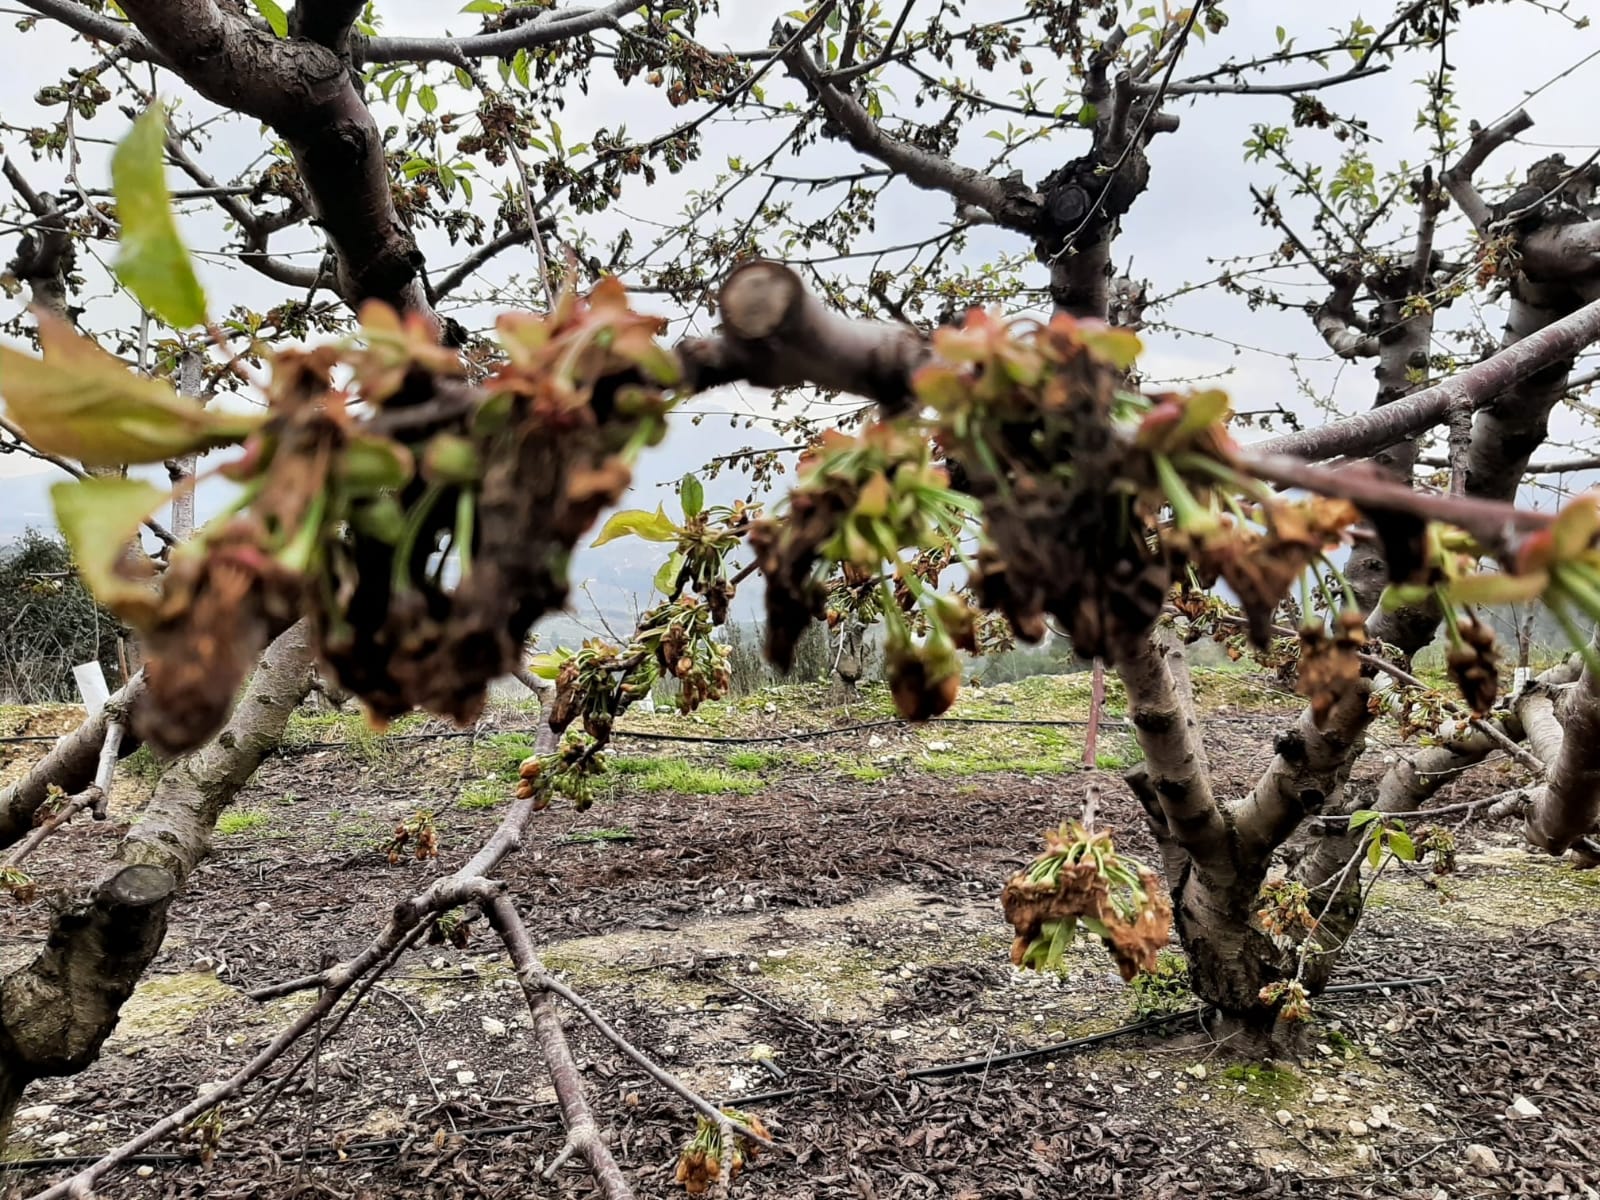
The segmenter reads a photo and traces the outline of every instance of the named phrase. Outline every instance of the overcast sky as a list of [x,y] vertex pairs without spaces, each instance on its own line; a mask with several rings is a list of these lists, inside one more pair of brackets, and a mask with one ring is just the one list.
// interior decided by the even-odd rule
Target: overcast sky
[[[1242,146],[1254,122],[1288,123],[1289,100],[1281,97],[1205,96],[1171,106],[1182,119],[1182,129],[1155,139],[1149,189],[1126,219],[1115,260],[1149,282],[1153,296],[1210,278],[1218,272],[1213,259],[1265,252],[1282,241],[1252,211],[1249,189],[1281,181],[1270,165],[1244,163]],[[1600,30],[1583,30],[1522,0],[1465,9],[1465,20],[1448,39],[1462,119],[1487,123],[1525,102],[1536,123],[1522,143],[1504,148],[1484,176],[1496,180],[1557,148],[1575,163],[1600,144]],[[1203,378],[1229,390],[1238,409],[1308,407],[1301,389],[1333,395],[1347,412],[1369,407],[1374,389],[1365,365],[1342,366],[1326,350],[1305,315],[1263,309],[1253,312],[1238,298],[1210,289],[1177,299],[1155,315],[1171,327],[1146,335],[1145,375],[1152,380]],[[617,207],[582,219],[585,229],[607,241],[625,227],[632,227],[636,246],[646,246],[734,154],[750,161],[772,148],[787,128],[758,122],[713,122],[701,160],[676,176],[662,172],[652,188],[634,179]],[[1286,12],[1302,14],[1288,31],[1304,48],[1329,38],[1360,12],[1374,26],[1388,23],[1391,5],[1344,1],[1287,5],[1273,0],[1227,0],[1230,23],[1222,35],[1189,46],[1179,76],[1271,52]],[[1437,65],[1437,52],[1404,56],[1385,74],[1321,93],[1336,110],[1368,121],[1379,168],[1428,160],[1431,133],[1414,127],[1423,96],[1418,81]],[[9,69],[0,77],[0,114],[12,125],[47,124],[60,109],[41,110],[32,102],[38,88],[58,82],[67,64],[83,64],[84,50],[55,29],[20,35],[7,22],[0,32],[0,51]],[[637,80],[627,95],[606,64],[598,64],[586,97],[573,90],[557,114],[567,145],[623,123],[634,136],[661,131],[691,115],[692,109],[671,109]],[[676,430],[664,448],[641,464],[637,502],[654,507],[661,485],[713,455],[745,444],[774,444],[771,434],[730,430],[721,417]],[[13,456],[0,457],[0,537],[51,521],[46,491],[51,471]],[[897,183],[885,194],[872,244],[885,247],[925,237],[949,221],[949,200]],[[217,254],[199,261],[214,313],[243,302],[262,310],[285,298],[284,290]],[[724,17],[702,25],[702,40],[737,48],[765,45],[774,20],[796,7],[793,0],[726,2]],[[441,15],[442,7],[422,0],[378,0],[384,33],[467,33],[476,30],[478,17]],[[233,119],[216,127],[218,136],[204,157],[213,174],[226,180],[256,159],[266,144],[254,122]],[[82,180],[89,187],[108,186],[110,143],[126,129],[127,120],[110,105],[80,132],[84,135]],[[1030,182],[1083,150],[1087,134],[1065,128],[1015,156]],[[860,155],[836,142],[808,146],[798,157],[779,158],[774,170],[797,175],[829,175],[861,162]],[[133,311],[113,295],[91,259],[85,260],[95,297],[87,324],[134,324]],[[0,129],[0,145],[39,187],[61,186],[59,165],[35,163],[18,137]],[[206,212],[185,218],[184,229],[193,248],[214,251],[229,243],[219,221]],[[963,261],[974,267],[996,253],[1022,253],[1020,240],[1001,231],[979,231]],[[705,397],[700,408],[717,412],[762,414],[771,410],[754,389]],[[985,136],[996,122],[972,122],[956,154],[963,162],[983,166],[997,146]],[[1296,131],[1299,154],[1333,166],[1342,147],[1325,131]],[[534,272],[530,253],[519,248],[504,255],[481,277],[485,286]],[[274,240],[274,251],[314,264],[318,244],[310,230]],[[461,256],[441,236],[420,238],[435,277]],[[1498,332],[1501,317],[1460,303],[1441,322],[1452,326],[1481,323]],[[1557,420],[1556,437],[1594,442],[1593,425],[1568,410]],[[740,219],[754,203],[760,184],[747,185],[730,200],[726,222]],[[659,308],[674,319],[674,333],[706,332],[709,318]],[[210,110],[159,74],[161,92],[184,97],[185,121]],[[1048,91],[1052,64],[1036,60],[1033,82],[1046,84],[1045,95],[1066,97],[1072,84],[1062,71],[1060,90]],[[446,86],[447,70],[436,65],[443,109],[468,106],[463,94]],[[766,78],[768,100],[779,101],[799,93],[775,71]],[[915,83],[902,73],[888,79],[907,112]],[[1274,80],[1314,78],[1321,69],[1311,64],[1285,69]],[[1311,279],[1283,288],[1296,299],[1317,300]],[[486,324],[492,310],[478,307],[456,313],[470,324]],[[494,210],[488,187],[479,186],[476,208],[487,216]],[[0,262],[16,248],[0,217]],[[1302,229],[1310,225],[1305,205],[1285,204]],[[1451,244],[1466,240],[1458,226],[1447,234]],[[969,14],[988,14],[989,5],[967,5]],[[0,314],[21,303],[0,298]],[[731,493],[735,476],[712,493]]]

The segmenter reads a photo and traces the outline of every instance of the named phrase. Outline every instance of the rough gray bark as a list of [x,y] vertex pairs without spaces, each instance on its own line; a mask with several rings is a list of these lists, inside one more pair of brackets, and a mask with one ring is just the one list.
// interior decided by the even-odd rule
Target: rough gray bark
[[0,982],[0,1147],[22,1089],[35,1078],[79,1072],[92,1062],[117,1023],[120,1008],[162,945],[169,904],[186,877],[207,852],[215,819],[280,740],[285,722],[310,687],[311,659],[308,625],[301,621],[271,644],[226,729],[212,742],[166,771],[146,811],[127,834],[119,851],[122,866],[96,887],[91,897],[61,910],[52,921],[47,946],[35,959]]
[[215,103],[266,122],[288,143],[313,201],[315,215],[336,254],[335,285],[341,297],[353,306],[366,298],[378,298],[396,308],[432,316],[421,278],[422,255],[393,204],[381,133],[355,85],[347,58],[307,38],[277,38],[268,30],[219,9],[211,0],[131,0],[123,7],[141,34],[198,93]]
[[270,644],[227,726],[210,744],[176,762],[164,773],[140,819],[129,829],[118,854],[125,863],[160,866],[182,882],[209,850],[211,833],[218,817],[281,739],[288,717],[310,691],[313,653],[309,625],[302,620]]
[[40,1077],[77,1073],[92,1063],[116,1024],[118,1012],[163,941],[167,911],[178,884],[169,873],[153,866],[124,866],[97,887],[90,896],[75,901],[54,916],[47,945],[31,963],[7,976],[0,986],[0,1148],[5,1144],[18,1100],[27,1084]]
[[[1547,696],[1533,695],[1523,707],[1530,741],[1550,765],[1547,786],[1535,798],[1524,829],[1530,842],[1558,856],[1600,827],[1600,677],[1586,664],[1576,683],[1561,698],[1559,724]],[[1600,647],[1600,631],[1592,644]]]

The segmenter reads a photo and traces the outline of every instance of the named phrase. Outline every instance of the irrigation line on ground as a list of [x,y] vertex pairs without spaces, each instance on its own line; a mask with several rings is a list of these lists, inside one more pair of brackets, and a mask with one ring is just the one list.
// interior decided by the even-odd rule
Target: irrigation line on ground
[[[1198,1005],[1174,1013],[1153,1017],[1094,1034],[1037,1047],[917,1068],[878,1082],[886,1084],[900,1080],[940,1079],[988,1071],[991,1067],[1052,1056],[1193,1018],[1203,1010]],[[297,1157],[280,1159],[286,1165],[313,1158],[317,1159],[397,1148],[418,1139],[418,1133],[349,1144],[342,1147],[324,1146],[306,1147]],[[104,1154],[88,1152],[50,1157],[0,1161],[0,1177],[9,1172],[40,1171],[96,1163]],[[1326,987],[1323,994],[1351,994],[1447,983],[1448,975],[1429,976],[1337,984]],[[721,1105],[748,1106],[828,1091],[827,1085],[807,1085],[727,1098]],[[468,1139],[508,1135],[552,1128],[552,1122],[458,1127],[451,1134]],[[129,1165],[197,1162],[194,1152],[145,1152],[126,1159]],[[256,1157],[259,1152],[219,1152],[218,1159],[242,1160]]]

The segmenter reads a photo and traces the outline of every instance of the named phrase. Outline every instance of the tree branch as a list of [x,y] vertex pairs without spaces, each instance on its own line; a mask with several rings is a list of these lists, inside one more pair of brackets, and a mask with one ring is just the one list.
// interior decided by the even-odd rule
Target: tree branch
[[[1534,799],[1525,828],[1529,841],[1553,854],[1561,854],[1595,830],[1600,820],[1600,675],[1587,663],[1574,688],[1564,695],[1559,730],[1559,751],[1545,761],[1551,763],[1546,788]],[[1590,644],[1600,648],[1600,629]],[[1529,737],[1534,738],[1534,729],[1530,723]]]
[[1255,443],[1248,447],[1251,452],[1298,456],[1312,460],[1344,456],[1365,456],[1444,422],[1453,406],[1465,403],[1481,409],[1514,384],[1578,353],[1600,339],[1600,300],[1594,301],[1452,377],[1381,407],[1321,426]]
[[[353,82],[347,62],[325,47],[301,38],[282,39],[219,11],[210,0],[131,0],[124,8],[150,43],[158,47],[186,82],[209,100],[266,122],[288,143],[311,196],[317,218],[337,254],[336,291],[353,307],[369,297],[382,300],[396,308],[433,316],[420,280],[421,253],[394,208],[381,133]],[[254,267],[287,276],[268,260],[256,260]]]
[[552,10],[540,19],[526,22],[496,32],[456,38],[423,38],[383,37],[350,40],[352,57],[358,65],[372,63],[444,61],[454,64],[478,58],[511,58],[520,50],[541,47],[592,33],[603,28],[615,27],[623,16],[639,8],[638,0],[613,0],[607,4],[588,9]]
[[81,791],[92,783],[100,766],[101,752],[113,714],[134,703],[144,688],[145,681],[142,671],[109,698],[96,715],[59,740],[51,750],[23,776],[0,790],[0,847],[9,847],[28,835],[52,784],[69,794]]
[[999,225],[1024,232],[1034,232],[1039,221],[1039,199],[1030,192],[1011,193],[989,176],[889,136],[860,104],[827,81],[802,47],[793,47],[784,52],[784,61],[790,72],[813,92],[824,111],[839,125],[853,148],[881,162],[919,188],[947,193],[960,205],[969,205],[989,213]]
[[1525,110],[1520,109],[1488,127],[1473,126],[1470,144],[1457,161],[1443,173],[1442,181],[1463,212],[1480,233],[1486,230],[1492,216],[1491,208],[1478,193],[1473,183],[1473,176],[1494,151],[1534,125],[1533,120]]
[[550,992],[535,981],[543,972],[526,929],[509,900],[500,895],[486,906],[486,914],[506,947],[526,997],[539,1045],[561,1108],[569,1149],[583,1155],[605,1200],[635,1200],[633,1192],[599,1130],[589,1106],[578,1067],[574,1061]]
[[1188,854],[1211,868],[1226,861],[1227,828],[1211,791],[1209,773],[1199,741],[1192,705],[1183,703],[1168,662],[1182,657],[1182,648],[1161,646],[1147,638],[1132,655],[1123,657],[1115,666],[1128,694],[1129,711],[1136,737],[1145,755],[1145,773],[1157,799],[1166,834]]
[[759,259],[739,266],[726,279],[718,296],[722,323],[717,338],[687,340],[677,347],[691,374],[691,385],[698,390],[741,379],[767,388],[804,384],[875,398],[889,412],[905,411],[911,405],[910,376],[932,356],[930,346],[914,328],[894,323],[854,320],[829,310],[789,267]]
[[1339,85],[1384,73],[1390,69],[1388,63],[1375,66],[1354,68],[1341,74],[1291,83],[1248,83],[1236,80],[1230,82],[1210,81],[1176,81],[1159,90],[1159,85],[1147,82],[1134,84],[1135,94],[1147,95],[1162,90],[1168,95],[1232,94],[1237,95],[1296,95]]

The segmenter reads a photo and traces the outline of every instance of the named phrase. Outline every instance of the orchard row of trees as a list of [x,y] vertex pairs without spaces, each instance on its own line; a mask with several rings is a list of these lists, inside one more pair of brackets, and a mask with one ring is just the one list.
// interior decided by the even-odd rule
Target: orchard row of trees
[[[0,984],[0,1132],[28,1083],[91,1063],[150,959],[220,812],[275,743],[318,664],[381,720],[415,709],[471,721],[492,681],[519,669],[528,630],[568,601],[571,561],[671,429],[704,418],[703,395],[771,388],[779,445],[719,456],[765,484],[798,452],[786,495],[711,501],[694,473],[680,484],[678,514],[626,509],[600,530],[661,543],[660,597],[623,645],[597,640],[538,665],[555,683],[545,731],[502,824],[464,866],[409,899],[356,958],[260,994],[320,989],[303,1014],[228,1082],[40,1196],[80,1194],[138,1150],[248,1086],[335,1005],[352,1002],[439,918],[464,906],[486,915],[519,968],[572,1140],[607,1197],[630,1196],[565,1047],[556,999],[638,1055],[544,968],[494,870],[557,798],[587,805],[615,718],[669,675],[689,706],[731,685],[722,626],[742,584],[761,577],[769,658],[785,667],[813,621],[846,631],[882,623],[886,672],[902,714],[935,717],[960,687],[958,655],[1063,634],[1121,676],[1145,762],[1128,779],[1161,846],[1162,879],[1118,860],[1095,830],[1069,831],[1005,891],[1021,962],[1039,961],[1081,922],[1133,973],[1176,931],[1217,1031],[1252,1049],[1291,1041],[1361,918],[1362,875],[1386,855],[1450,862],[1449,840],[1400,826],[1447,779],[1498,753],[1522,763],[1529,786],[1487,805],[1552,854],[1590,852],[1600,807],[1600,657],[1587,631],[1600,612],[1600,504],[1594,494],[1530,508],[1527,481],[1594,465],[1538,457],[1561,402],[1590,381],[1574,364],[1600,337],[1600,168],[1546,156],[1502,186],[1486,166],[1534,124],[1529,110],[1464,124],[1451,50],[1474,20],[1527,6],[1548,38],[1586,24],[1558,6],[1415,1],[1333,32],[1280,27],[1259,56],[1215,49],[1261,37],[1212,0],[1175,10],[1071,0],[1017,6],[829,0],[794,13],[718,14],[713,4],[471,5],[477,33],[388,36],[373,4],[126,0],[116,12],[64,0],[22,0],[32,14],[10,38],[72,45],[75,65],[37,93],[38,125],[1,125],[16,251],[8,271],[32,305],[6,331],[38,349],[0,349],[8,435],[77,478],[55,489],[56,512],[95,595],[139,631],[143,668],[104,711],[0,794],[0,843],[16,891],[26,853],[76,810],[102,808],[116,755],[140,741],[179,759],[123,842],[118,870],[61,908],[46,949]],[[1375,368],[1364,412],[1307,414],[1286,398],[1268,415],[1291,430],[1251,443],[1224,393],[1142,384],[1141,334],[1158,336],[1163,298],[1118,266],[1124,229],[1161,188],[1161,146],[1204,138],[1215,105],[1271,103],[1249,135],[1247,193],[1277,246],[1265,259],[1232,254],[1212,286],[1259,312],[1301,312],[1335,357]],[[1211,637],[1296,668],[1306,706],[1247,795],[1216,794],[1188,687],[1179,638]],[[1574,656],[1513,697],[1499,697],[1495,643],[1477,605],[1542,602],[1570,634]],[[1394,72],[1420,73],[1421,160],[1383,159],[1364,89]],[[1372,721],[1388,710],[1433,736],[1386,774],[1374,801],[1346,787]],[[706,1123],[694,1172],[767,1135],[658,1074]],[[696,175],[682,219],[635,218],[620,207],[679,171]],[[210,264],[223,259],[268,281],[270,303],[218,307]],[[1459,697],[1431,691],[1408,670],[1411,656],[1442,634]],[[578,141],[574,114],[613,77],[634,90]],[[192,533],[197,474],[236,485],[218,515]],[[672,337],[654,305],[720,317],[711,335]],[[1503,336],[1445,319],[1452,306],[1505,313]],[[113,141],[109,189],[85,150]],[[515,254],[527,275],[480,283]],[[1188,184],[1190,224],[1214,188]],[[720,40],[759,26],[760,44]]]

